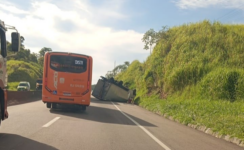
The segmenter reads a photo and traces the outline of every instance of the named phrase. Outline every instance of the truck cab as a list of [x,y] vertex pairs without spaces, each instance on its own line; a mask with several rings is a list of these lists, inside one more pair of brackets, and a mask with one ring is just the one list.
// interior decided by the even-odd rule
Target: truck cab
[[[6,35],[6,31],[9,29],[14,29],[16,28],[11,26],[5,25],[5,23],[4,22],[0,20],[0,126],[2,121],[7,118],[8,118],[7,105],[7,89],[6,91],[7,83],[7,46]],[[18,32],[12,32],[11,37],[12,51],[14,52],[18,52],[20,48],[20,36]]]
[[36,90],[39,91],[37,90],[42,90],[42,78],[40,78],[36,80]]

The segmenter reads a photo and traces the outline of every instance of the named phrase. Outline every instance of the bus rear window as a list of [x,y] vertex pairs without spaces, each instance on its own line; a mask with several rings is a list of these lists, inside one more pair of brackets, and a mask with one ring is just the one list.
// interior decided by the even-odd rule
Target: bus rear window
[[57,55],[51,55],[50,60],[50,68],[56,71],[61,72],[79,73],[85,72],[87,69],[87,59],[85,58],[71,56]]

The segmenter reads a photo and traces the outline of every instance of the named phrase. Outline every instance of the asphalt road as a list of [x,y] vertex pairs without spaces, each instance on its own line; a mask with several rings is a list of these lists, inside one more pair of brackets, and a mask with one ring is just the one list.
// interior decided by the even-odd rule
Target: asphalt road
[[8,119],[2,122],[0,129],[0,150],[79,150],[159,150],[163,149],[172,150],[242,150],[244,149],[236,145],[214,137],[188,127],[163,118],[139,107],[134,105],[123,103],[115,103],[100,101],[93,98],[91,104],[84,113],[72,107],[60,107],[56,110],[48,109],[42,101],[38,101],[7,107],[10,115]]

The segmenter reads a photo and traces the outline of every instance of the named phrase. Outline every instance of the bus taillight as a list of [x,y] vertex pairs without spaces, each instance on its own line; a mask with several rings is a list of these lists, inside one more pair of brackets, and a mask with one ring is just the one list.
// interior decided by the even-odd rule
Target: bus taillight
[[45,82],[44,85],[47,86],[47,78],[45,78]]
[[89,80],[87,83],[87,88],[89,91],[90,85]]
[[47,83],[48,79],[46,77],[45,80],[44,85],[46,90],[50,92],[52,92],[52,90],[51,90],[47,87]]

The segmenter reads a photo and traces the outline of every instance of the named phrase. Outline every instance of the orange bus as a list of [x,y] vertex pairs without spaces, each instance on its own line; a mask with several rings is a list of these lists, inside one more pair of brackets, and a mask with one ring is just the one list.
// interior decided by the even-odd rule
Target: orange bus
[[46,105],[47,108],[56,108],[58,104],[72,104],[79,105],[82,110],[86,110],[86,107],[90,105],[91,92],[92,70],[93,60],[91,56],[81,54],[64,52],[46,52],[44,56],[43,78],[42,95],[42,100]]

